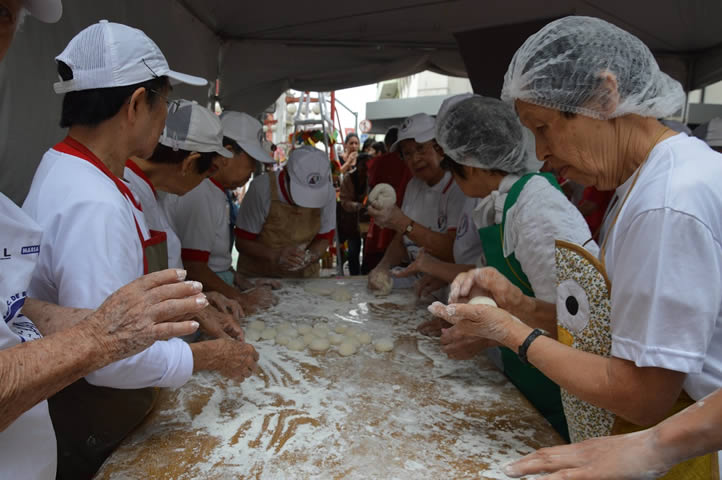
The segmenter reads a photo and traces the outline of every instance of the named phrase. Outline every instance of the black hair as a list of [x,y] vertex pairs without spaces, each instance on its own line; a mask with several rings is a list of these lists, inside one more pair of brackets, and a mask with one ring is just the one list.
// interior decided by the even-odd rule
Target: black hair
[[367,181],[367,176],[362,178],[359,172],[358,167],[362,164],[366,163],[373,157],[369,154],[363,152],[358,154],[357,159],[357,168],[350,174],[356,193],[360,192],[366,189]]
[[457,162],[447,155],[444,156],[439,166],[444,170],[449,171],[454,175],[456,175],[461,178],[466,180],[466,173],[463,165]]
[[357,134],[355,133],[349,133],[344,141],[344,145],[347,145],[350,140],[355,137],[358,141],[359,138]]
[[365,140],[361,149],[363,151],[364,151],[369,148],[371,148],[374,142],[374,139],[369,137]]
[[[159,143],[151,156],[148,160],[153,163],[174,164],[178,164],[182,163],[184,159],[192,153],[188,151],[179,149],[177,150]],[[211,168],[214,159],[218,154],[215,152],[198,152],[200,156],[196,163],[196,169],[199,174],[203,174]]]
[[398,137],[398,131],[399,131],[398,127],[392,127],[387,130],[385,135],[384,142],[387,150],[390,150],[391,146],[397,141]]
[[223,138],[222,144],[223,142],[224,147],[231,147],[232,151],[236,156],[244,151],[240,145],[234,140],[229,137],[225,136]]
[[[60,123],[61,128],[71,127],[77,125],[93,127],[115,116],[138,88],[145,88],[147,93],[146,99],[151,108],[157,103],[158,97],[157,92],[169,85],[168,77],[162,76],[140,83],[128,86],[92,89],[68,92],[64,95]],[[73,80],[73,73],[69,66],[63,62],[57,61],[57,72],[63,81]]]
[[387,151],[386,145],[382,142],[375,142],[372,144],[372,148],[378,153],[386,153]]

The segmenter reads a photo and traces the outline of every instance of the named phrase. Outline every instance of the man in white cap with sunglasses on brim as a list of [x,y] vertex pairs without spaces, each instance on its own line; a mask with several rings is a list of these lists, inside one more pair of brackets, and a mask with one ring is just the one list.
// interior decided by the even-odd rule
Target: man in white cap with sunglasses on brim
[[262,129],[261,123],[245,113],[227,111],[221,115],[222,141],[229,158],[219,159],[217,172],[185,196],[172,196],[166,199],[165,206],[172,223],[180,238],[182,246],[182,260],[190,278],[203,283],[205,291],[217,292],[240,303],[246,314],[252,314],[260,309],[270,307],[276,300],[267,281],[259,281],[257,285],[236,274],[232,266],[233,230],[231,223],[231,208],[226,192],[247,184],[256,167],[256,162],[271,161],[269,150],[265,149],[259,134]]
[[[42,229],[37,224],[4,195],[0,194],[0,242],[3,246],[2,271],[0,278],[0,311],[5,321],[0,323],[0,375],[4,380],[0,386],[0,478],[27,478],[47,480],[56,478],[57,449],[55,436],[48,409],[48,397],[79,378],[103,366],[143,350],[155,341],[192,333],[199,327],[196,322],[174,322],[178,317],[198,311],[201,307],[198,302],[203,296],[194,287],[183,282],[185,271],[167,270],[142,277],[114,294],[96,311],[62,307],[26,297],[26,291],[40,252]],[[0,0],[0,62],[7,51],[14,35],[26,13],[42,21],[52,23],[60,18],[62,7],[60,0]]]
[[[133,156],[147,158],[153,153],[165,124],[171,81],[203,86],[207,83],[204,79],[172,71],[156,44],[140,30],[103,20],[80,31],[56,59],[60,81],[54,84],[55,92],[64,94],[60,126],[69,128],[68,137],[44,154],[22,209],[44,229],[38,264],[33,274],[29,291],[31,296],[65,306],[96,309],[106,297],[121,286],[159,267],[157,252],[153,249],[160,237],[148,230],[140,204],[122,178],[126,161]],[[225,366],[232,363],[212,341],[188,344],[176,337],[168,341],[156,342],[140,353],[91,373],[49,399],[50,411],[58,442],[59,455],[58,478],[86,478],[92,475],[127,433],[140,423],[151,409],[158,390],[146,387],[179,387],[187,381],[195,370],[213,369],[238,379],[252,375],[251,369],[232,371]],[[197,300],[203,307],[208,303],[203,295]],[[203,286],[196,281],[193,285],[199,293]]]
[[319,259],[333,241],[336,227],[336,194],[331,181],[330,162],[323,152],[313,147],[303,146],[292,151],[285,167],[278,173],[271,171],[254,179],[242,202],[236,223],[236,243],[239,254],[237,270],[246,276],[303,277],[319,277],[320,270]]

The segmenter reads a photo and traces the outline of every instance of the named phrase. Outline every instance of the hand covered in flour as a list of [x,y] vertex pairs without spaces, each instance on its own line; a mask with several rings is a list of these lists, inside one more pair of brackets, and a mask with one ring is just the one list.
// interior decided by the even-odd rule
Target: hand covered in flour
[[243,342],[225,338],[194,343],[190,345],[194,358],[194,372],[205,370],[216,371],[229,378],[241,382],[255,373],[259,356],[257,352],[252,345]]
[[498,343],[489,339],[468,335],[455,326],[449,325],[449,327],[441,329],[441,337],[440,339],[442,351],[451,359],[456,360],[468,360],[474,358],[488,348],[500,345]]
[[199,325],[194,321],[177,321],[191,315],[195,315],[209,304],[202,292],[202,285],[198,282],[185,282],[186,270],[169,269],[146,275],[121,288],[105,300],[101,306],[86,318],[89,330],[104,345],[110,361],[121,359],[144,350],[157,341],[190,334],[196,331]]
[[436,258],[426,252],[423,247],[418,250],[418,254],[412,263],[402,270],[393,271],[392,274],[394,277],[403,278],[421,273],[425,273],[429,272],[430,264],[435,262],[439,262]]
[[675,462],[670,462],[670,456],[664,454],[665,450],[655,445],[655,428],[635,433],[590,439],[576,444],[541,449],[515,462],[504,467],[504,473],[513,478],[537,474],[550,474],[542,477],[535,477],[541,480],[651,480],[659,478],[667,472]]
[[473,337],[492,340],[504,345],[513,328],[519,326],[525,326],[520,320],[504,310],[488,305],[455,304],[445,305],[440,302],[435,302],[427,308],[434,315],[454,325],[456,329],[455,333],[468,337]]
[[207,292],[206,295],[210,305],[214,307],[220,312],[230,314],[239,325],[245,316],[245,313],[241,305],[238,301],[229,298],[218,292]]
[[240,293],[239,300],[245,312],[249,315],[257,313],[258,311],[270,308],[278,303],[278,299],[272,292],[270,287],[256,287],[256,288]]
[[479,296],[488,296],[494,299],[499,307],[517,316],[524,317],[524,313],[534,308],[534,300],[524,295],[520,289],[513,284],[503,275],[493,267],[485,267],[470,270],[457,276],[452,283],[450,288],[449,303],[466,303],[472,298]]
[[282,248],[277,251],[277,262],[282,269],[288,271],[296,271],[301,269],[308,263],[305,247],[301,246],[292,246],[294,245]]
[[372,216],[375,224],[382,228],[387,228],[392,229],[398,232],[402,232],[406,230],[407,226],[411,223],[411,219],[406,216],[396,204],[387,205],[383,207],[374,203],[370,203],[367,208],[368,214]]
[[209,306],[198,313],[196,317],[203,332],[212,337],[217,338],[228,338],[243,341],[244,335],[239,323],[235,320],[232,314],[221,311],[214,307]]

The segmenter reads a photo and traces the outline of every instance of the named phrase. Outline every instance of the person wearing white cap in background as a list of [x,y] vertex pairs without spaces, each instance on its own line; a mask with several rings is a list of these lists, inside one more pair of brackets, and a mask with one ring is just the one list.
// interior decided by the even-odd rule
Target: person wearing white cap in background
[[369,273],[368,286],[370,290],[384,290],[384,285],[391,284],[390,269],[406,261],[413,262],[418,254],[420,248],[424,248],[425,252],[446,261],[453,260],[453,245],[456,234],[456,229],[466,198],[454,181],[451,174],[440,168],[443,153],[435,140],[435,120],[427,114],[415,114],[405,120],[399,130],[398,139],[391,147],[391,151],[398,151],[414,176],[407,185],[401,209],[394,204],[384,208],[371,204],[367,210],[379,226],[395,230],[396,234],[379,264]]
[[222,131],[220,138],[230,158],[219,159],[218,170],[212,178],[204,180],[200,185],[183,197],[171,196],[165,200],[165,207],[181,241],[183,262],[191,279],[202,282],[206,290],[218,292],[240,303],[246,313],[251,314],[262,308],[270,307],[276,301],[270,288],[262,282],[257,286],[236,275],[232,267],[233,227],[230,222],[230,207],[225,190],[237,188],[247,183],[256,167],[256,162],[270,162],[270,155],[263,147],[259,133],[262,129],[260,123],[248,115],[237,112],[225,112],[221,119]]
[[[217,171],[218,156],[231,157],[231,152],[223,147],[222,127],[218,117],[206,108],[185,99],[171,102],[163,133],[152,155],[147,159],[135,157],[126,162],[124,177],[129,183],[130,188],[140,202],[148,228],[152,231],[163,231],[166,235],[168,266],[172,268],[183,268],[181,257],[181,243],[160,203],[159,191],[181,196],[191,191],[205,179]],[[213,337],[243,339],[243,334],[239,323],[244,315],[241,304],[217,292],[208,292],[206,287],[206,294],[211,305],[200,312],[197,319],[203,331]]]
[[704,141],[714,150],[718,152],[722,152],[722,118],[716,117],[694,129],[692,133],[695,137],[699,138]]
[[333,241],[336,225],[336,196],[331,180],[330,162],[323,152],[309,146],[303,146],[292,151],[285,167],[279,172],[270,172],[254,178],[241,204],[236,224],[236,243],[239,254],[237,271],[249,276],[300,277],[317,277],[320,272],[319,258]]
[[[117,288],[159,267],[154,261],[167,262],[167,256],[152,251],[158,236],[151,236],[139,204],[121,177],[128,157],[149,157],[155,148],[165,123],[170,80],[201,86],[207,84],[204,79],[171,71],[160,49],[142,31],[118,24],[102,21],[80,31],[56,59],[60,81],[54,85],[56,93],[64,93],[61,126],[70,128],[67,138],[46,152],[36,172],[22,209],[44,229],[38,262],[29,289],[31,296],[65,306],[96,308]],[[156,342],[141,353],[96,371],[57,394],[49,400],[59,451],[58,477],[80,478],[92,475],[118,442],[148,414],[158,390],[143,387],[177,387],[185,383],[195,370],[216,369],[233,378],[251,376],[253,367],[244,363],[244,358],[258,355],[250,346],[221,339],[191,344],[173,337],[170,341]],[[207,305],[204,297],[198,300]]]
[[[27,297],[26,292],[37,261],[42,232],[40,227],[8,198],[0,193],[0,242],[3,246],[2,271],[0,278],[0,313],[5,321],[0,323],[0,375],[4,380],[0,387],[0,477],[50,480],[56,477],[57,449],[54,431],[49,414],[47,398],[79,378],[103,366],[141,351],[157,340],[190,334],[198,328],[197,322],[175,322],[177,316],[198,311],[201,307],[196,300],[202,296],[194,286],[183,282],[185,271],[167,270],[137,279],[113,295],[96,311],[61,307]],[[62,12],[61,0],[40,0],[28,1],[0,0],[0,61],[2,60],[26,11],[44,22],[57,22]]]

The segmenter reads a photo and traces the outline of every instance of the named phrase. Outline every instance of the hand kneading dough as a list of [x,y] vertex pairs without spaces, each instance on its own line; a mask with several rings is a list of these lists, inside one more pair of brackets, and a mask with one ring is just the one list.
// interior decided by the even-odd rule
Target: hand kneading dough
[[261,339],[266,340],[270,340],[275,338],[277,334],[277,332],[275,328],[265,328],[261,333]]
[[395,189],[390,184],[382,183],[376,185],[369,194],[368,201],[375,206],[381,208],[386,208],[396,203],[397,199]]
[[309,348],[314,351],[325,351],[329,348],[330,344],[328,339],[326,338],[316,338],[310,343]]
[[357,352],[355,351],[357,350],[355,345],[351,343],[345,342],[338,347],[338,351],[340,355],[345,357],[348,356],[352,355]]
[[374,342],[374,346],[377,352],[387,352],[392,350],[394,345],[393,339],[389,338],[382,338]]
[[470,305],[490,305],[494,307],[497,307],[497,303],[491,298],[486,296],[479,296],[472,298],[469,302]]
[[287,346],[289,350],[297,351],[301,351],[303,350],[305,346],[303,340],[300,338],[296,338],[290,340]]
[[256,329],[250,329],[245,332],[245,334],[244,338],[246,342],[255,342],[259,340],[261,336],[261,331],[260,331]]
[[254,320],[249,324],[248,328],[251,329],[255,329],[261,331],[263,331],[265,327],[265,322],[261,320]]

